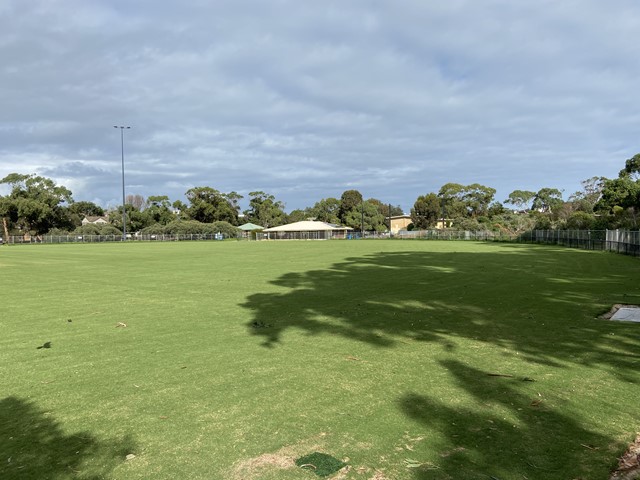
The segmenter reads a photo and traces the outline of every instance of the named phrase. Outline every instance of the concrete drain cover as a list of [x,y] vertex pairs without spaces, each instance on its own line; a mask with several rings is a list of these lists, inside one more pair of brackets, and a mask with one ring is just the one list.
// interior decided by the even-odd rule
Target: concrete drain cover
[[640,305],[626,305],[618,304],[613,306],[609,312],[603,316],[603,318],[616,321],[620,321],[640,323]]

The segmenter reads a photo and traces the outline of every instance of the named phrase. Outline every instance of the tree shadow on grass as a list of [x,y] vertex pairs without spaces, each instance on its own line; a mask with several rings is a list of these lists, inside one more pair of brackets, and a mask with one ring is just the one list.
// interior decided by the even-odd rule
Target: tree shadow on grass
[[[457,361],[440,362],[453,376],[459,388],[471,395],[474,404],[465,407],[446,405],[429,397],[415,393],[405,395],[399,402],[401,410],[410,417],[421,422],[430,432],[436,432],[445,438],[435,459],[415,471],[416,477],[421,480],[446,478],[487,479],[527,478],[534,479],[559,479],[606,478],[621,447],[605,434],[588,430],[576,420],[559,412],[557,406],[549,406],[536,394],[536,385],[523,383],[519,378],[496,378],[481,370],[467,366]],[[411,454],[418,457],[421,452],[415,451]]]
[[472,340],[505,348],[505,355],[519,354],[521,359],[558,368],[574,363],[593,366],[610,366],[629,381],[636,382],[640,348],[637,325],[626,325],[594,319],[606,306],[619,300],[624,292],[637,287],[637,275],[631,279],[632,267],[622,273],[610,267],[611,257],[564,249],[548,249],[525,245],[507,245],[499,250],[494,249],[481,252],[424,252],[378,253],[345,260],[326,269],[284,274],[270,283],[284,289],[283,293],[259,293],[249,296],[243,306],[254,314],[247,324],[249,331],[262,339],[264,347],[274,347],[285,338],[287,331],[296,330],[311,336],[333,335],[367,343],[380,348],[391,348],[406,340],[441,344],[453,350],[456,338]]
[[[0,399],[0,479],[54,479],[69,478],[92,479],[104,478],[114,468],[125,460],[126,455],[135,451],[136,445],[132,438],[128,437],[106,441],[99,440],[89,432],[66,433],[63,428],[49,413],[38,408],[33,402],[13,396]],[[91,460],[91,467],[86,466],[87,460]]]

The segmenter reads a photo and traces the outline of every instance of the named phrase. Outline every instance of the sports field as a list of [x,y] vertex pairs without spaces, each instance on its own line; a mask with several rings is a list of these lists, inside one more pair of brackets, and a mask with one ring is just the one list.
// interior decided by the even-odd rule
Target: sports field
[[640,303],[640,260],[613,254],[528,245],[422,241],[332,241],[324,242],[231,242],[0,246],[0,479],[171,479],[278,480],[318,478],[310,465],[296,467],[295,459],[314,452],[326,453],[348,464],[327,479],[605,479],[640,427],[640,325],[607,321],[596,318],[616,303]]

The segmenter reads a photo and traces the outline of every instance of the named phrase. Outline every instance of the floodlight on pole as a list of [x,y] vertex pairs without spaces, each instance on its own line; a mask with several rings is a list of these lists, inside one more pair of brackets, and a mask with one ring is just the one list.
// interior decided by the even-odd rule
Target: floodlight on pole
[[124,129],[130,129],[130,126],[120,126],[114,125],[114,128],[121,130],[121,150],[122,172],[122,197],[123,219],[123,241],[126,241],[126,219],[125,196],[125,182],[124,159]]

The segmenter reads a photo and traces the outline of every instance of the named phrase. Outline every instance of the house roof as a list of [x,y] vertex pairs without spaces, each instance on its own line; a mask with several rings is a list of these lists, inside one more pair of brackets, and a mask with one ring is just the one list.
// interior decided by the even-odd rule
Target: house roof
[[319,231],[352,230],[350,227],[336,226],[320,221],[310,221],[306,220],[270,228],[263,230],[266,232],[290,232],[313,231]]
[[263,230],[264,230],[264,227],[249,222],[237,227],[240,229],[244,231]]
[[84,219],[85,220],[90,223],[94,223],[99,220],[105,221],[106,222],[108,221],[107,217],[103,216],[85,216]]

